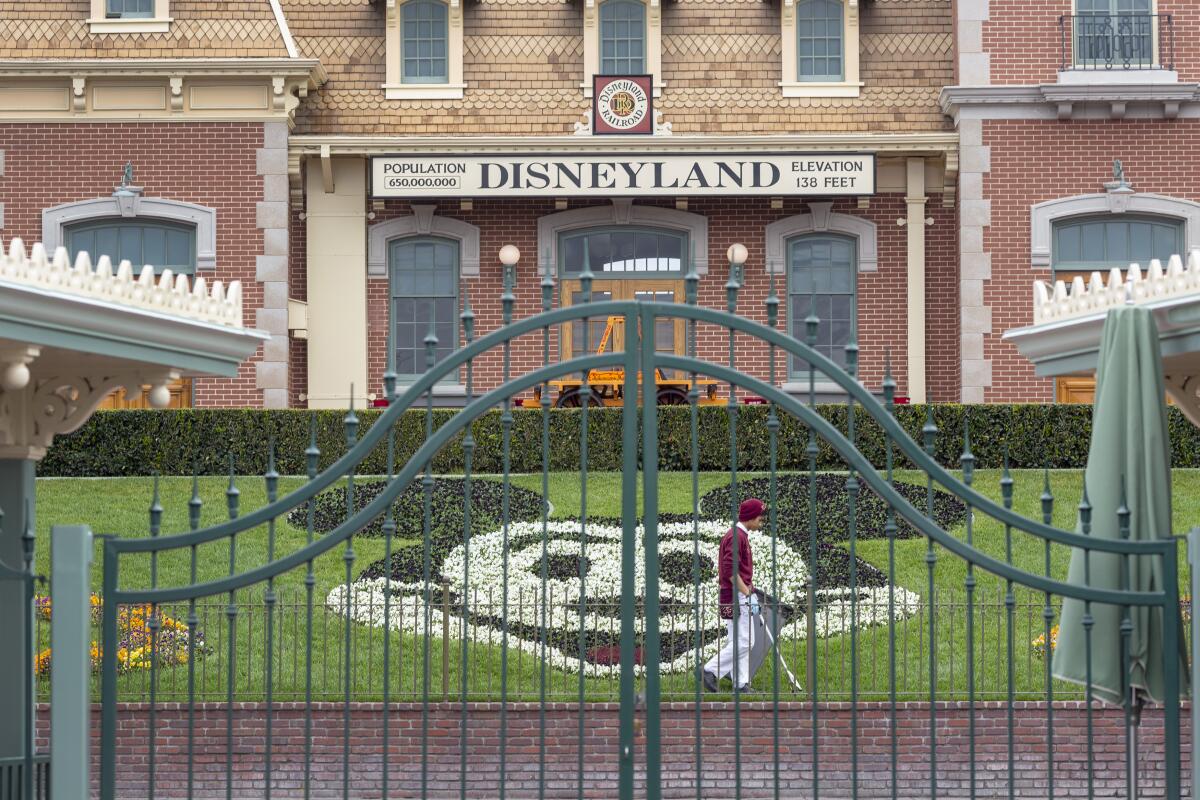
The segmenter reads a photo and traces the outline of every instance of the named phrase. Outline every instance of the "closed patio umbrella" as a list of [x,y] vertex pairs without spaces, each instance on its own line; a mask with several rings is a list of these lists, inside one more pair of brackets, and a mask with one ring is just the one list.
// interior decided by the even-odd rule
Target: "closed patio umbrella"
[[[1091,441],[1086,472],[1086,485],[1092,509],[1090,535],[1097,538],[1120,539],[1118,509],[1123,497],[1130,512],[1130,537],[1136,539],[1172,537],[1169,446],[1159,340],[1152,314],[1146,309],[1130,306],[1111,310],[1105,324],[1099,357]],[[1133,624],[1129,653],[1130,667],[1128,683],[1123,679],[1121,659],[1121,607],[1093,604],[1092,675],[1094,697],[1106,702],[1122,703],[1124,686],[1129,686],[1138,698],[1158,702],[1163,698],[1163,653],[1161,649],[1163,618],[1146,607],[1131,607],[1128,612]],[[1086,651],[1083,625],[1084,601],[1066,598],[1063,605],[1058,641],[1051,666],[1055,677],[1082,684],[1086,681]],[[1090,556],[1091,586],[1112,589],[1121,588],[1122,556],[1093,551]],[[1162,565],[1155,557],[1131,557],[1131,581],[1125,589],[1148,592],[1162,590]],[[1084,551],[1073,551],[1067,581],[1081,586],[1085,579]]]
[[[1117,540],[1121,535],[1117,509],[1123,501],[1129,511],[1130,539],[1172,538],[1170,455],[1159,335],[1151,311],[1130,305],[1111,310],[1106,319],[1099,356],[1091,441],[1086,472],[1087,495],[1092,506],[1090,536]],[[1129,699],[1136,711],[1145,702],[1163,702],[1165,657],[1179,658],[1181,682],[1186,680],[1186,659],[1181,621],[1177,609],[1164,620],[1161,610],[1134,606],[1127,611],[1133,626],[1123,664],[1122,608],[1093,602],[1091,612],[1095,622],[1091,637],[1091,669],[1093,698],[1118,705]],[[1093,551],[1090,555],[1090,583],[1092,587],[1147,592],[1163,591],[1163,570],[1160,557],[1130,555],[1128,582],[1122,583],[1123,556]],[[1065,597],[1052,667],[1054,677],[1081,684],[1086,683],[1088,655],[1083,622],[1085,602]],[[1071,557],[1067,582],[1082,586],[1085,581],[1085,552],[1076,548]],[[1179,652],[1168,657],[1163,648],[1163,628],[1166,624],[1179,626]]]

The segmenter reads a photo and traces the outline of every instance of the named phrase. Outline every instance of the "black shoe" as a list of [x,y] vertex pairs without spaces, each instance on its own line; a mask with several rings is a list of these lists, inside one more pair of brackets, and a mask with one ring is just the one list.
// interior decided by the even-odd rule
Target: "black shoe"
[[748,694],[752,694],[757,693],[757,690],[753,688],[750,684],[747,684],[739,687],[738,692],[743,695]]
[[704,687],[708,692],[714,693],[718,691],[718,681],[717,677],[708,671],[704,670],[702,679]]

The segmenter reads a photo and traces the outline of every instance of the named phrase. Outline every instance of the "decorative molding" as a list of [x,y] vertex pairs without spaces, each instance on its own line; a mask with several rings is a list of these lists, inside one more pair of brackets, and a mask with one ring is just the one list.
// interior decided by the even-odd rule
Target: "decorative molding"
[[1076,276],[1068,289],[1064,281],[1056,281],[1052,285],[1040,280],[1034,280],[1034,295],[1033,318],[1036,324],[1106,312],[1109,308],[1161,299],[1200,295],[1200,250],[1192,250],[1186,268],[1179,255],[1171,256],[1165,272],[1159,259],[1151,260],[1144,278],[1138,263],[1130,264],[1126,273],[1115,267],[1110,270],[1107,284],[1099,271],[1093,271],[1087,284],[1081,276]]
[[216,209],[201,205],[159,198],[144,198],[135,193],[130,197],[122,195],[120,188],[114,196],[58,205],[42,211],[42,235],[45,248],[51,251],[65,244],[65,228],[72,223],[108,218],[129,217],[156,219],[193,225],[196,229],[197,270],[210,270],[216,268]]
[[972,117],[986,119],[1037,119],[1050,118],[1067,119],[1097,116],[1084,114],[1084,109],[1103,105],[1102,117],[1112,118],[1133,117],[1130,107],[1139,106],[1138,118],[1145,118],[1150,105],[1150,117],[1175,118],[1183,108],[1200,102],[1200,83],[1129,83],[1113,82],[1104,84],[1080,85],[1062,84],[986,86],[950,86],[941,90],[940,103],[943,114],[956,120],[968,112]]
[[[959,134],[953,131],[935,132],[881,133],[865,132],[830,132],[778,135],[690,134],[686,136],[617,136],[593,137],[586,142],[586,152],[613,154],[702,154],[725,153],[741,155],[787,151],[874,152],[879,158],[920,154],[931,157],[959,147]],[[452,135],[418,136],[330,135],[323,134],[290,136],[288,146],[306,155],[319,155],[321,144],[329,145],[333,156],[393,155],[398,152],[414,155],[460,153],[473,155],[490,154],[533,153],[540,155],[580,153],[583,146],[578,136],[567,133],[557,136],[462,136]]]
[[960,167],[959,160],[959,153],[957,149],[946,151],[945,156],[944,178],[943,183],[943,208],[955,208],[959,171]]
[[179,378],[179,370],[148,367],[144,369],[124,369],[98,373],[52,374],[42,377],[35,374],[25,387],[11,391],[0,388],[0,459],[42,459],[56,435],[71,433],[87,421],[102,401],[115,389],[124,388],[131,395],[140,394],[144,385],[153,387],[148,396],[153,407],[162,408],[170,402],[167,384]]
[[1049,268],[1051,261],[1051,246],[1054,222],[1064,218],[1097,214],[1129,213],[1168,217],[1185,221],[1186,250],[1190,251],[1200,248],[1200,204],[1189,200],[1148,193],[1131,193],[1123,190],[1054,199],[1031,206],[1031,265],[1035,268]]
[[89,255],[81,252],[72,266],[66,247],[56,246],[53,258],[48,258],[46,245],[36,243],[27,257],[21,238],[12,238],[7,256],[0,257],[0,281],[42,287],[56,292],[92,298],[121,306],[154,310],[189,319],[237,328],[242,328],[242,292],[240,280],[231,282],[227,291],[220,280],[213,281],[210,289],[202,276],[190,283],[187,275],[174,275],[169,269],[156,276],[152,266],[139,266],[140,274],[135,277],[133,264],[122,260],[114,275],[111,260],[106,256],[99,257],[94,269]]
[[290,199],[295,208],[304,208],[304,192],[303,175],[301,167],[302,161],[301,153],[297,150],[289,148],[287,156],[287,170]]
[[479,276],[480,264],[480,231],[478,227],[462,220],[435,215],[435,205],[412,205],[413,214],[373,224],[368,227],[368,242],[367,275],[374,277],[386,277],[388,273],[387,264],[388,243],[395,239],[416,236],[438,236],[455,240],[459,243],[459,258],[460,276],[464,278],[474,278]]
[[[11,88],[28,90],[7,96],[0,113],[5,121],[32,121],[86,117],[110,120],[172,120],[182,116],[209,119],[271,119],[287,117],[292,123],[301,98],[326,82],[326,74],[319,61],[308,59],[157,59],[117,58],[109,59],[62,59],[52,62],[33,60],[0,60],[0,70]],[[202,102],[197,92],[206,92]]]
[[765,266],[768,273],[785,274],[787,261],[786,253],[788,240],[797,236],[815,233],[832,232],[851,236],[857,240],[858,272],[873,272],[878,270],[878,245],[876,224],[863,218],[829,211],[832,203],[824,202],[808,203],[811,212],[782,218],[767,225],[765,231]]
[[599,205],[564,211],[539,217],[537,224],[538,273],[545,275],[557,264],[557,247],[559,235],[565,231],[612,225],[633,225],[669,229],[687,234],[693,257],[693,264],[698,274],[704,275],[708,270],[708,219],[701,215],[672,208],[639,205],[626,198],[615,198],[611,204]]

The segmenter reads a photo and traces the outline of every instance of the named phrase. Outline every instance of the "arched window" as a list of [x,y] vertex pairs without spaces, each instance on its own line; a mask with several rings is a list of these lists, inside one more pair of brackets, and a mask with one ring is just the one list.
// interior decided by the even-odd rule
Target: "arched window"
[[436,360],[440,361],[454,351],[458,344],[459,312],[458,300],[459,256],[458,243],[452,240],[432,237],[410,237],[392,240],[388,247],[391,305],[391,322],[393,326],[397,373],[402,380],[416,377],[425,373],[426,367],[424,339],[432,329],[437,337]]
[[687,235],[681,232],[623,227],[591,229],[563,234],[560,246],[560,271],[564,277],[577,277],[586,262],[596,278],[651,277],[657,275],[681,276],[684,271],[687,248]]
[[402,64],[402,83],[448,83],[448,10],[446,4],[433,0],[408,0],[401,9],[402,38],[401,56]]
[[644,3],[633,0],[609,0],[600,6],[600,16],[601,74],[635,75],[645,73],[646,38],[645,9]]
[[829,82],[842,80],[844,72],[843,4],[838,0],[800,0],[796,5],[797,63],[797,81]]
[[1164,264],[1172,255],[1184,253],[1183,222],[1175,219],[1145,215],[1113,214],[1060,219],[1053,223],[1052,267],[1056,273],[1098,270],[1106,270],[1112,267],[1125,268],[1136,262],[1144,268],[1151,259],[1160,259]]
[[196,227],[184,224],[140,219],[100,219],[65,226],[66,244],[73,260],[81,250],[88,252],[94,263],[100,256],[107,255],[116,266],[122,260],[129,260],[137,270],[148,264],[154,266],[157,273],[169,268],[175,273],[193,274],[196,268]]
[[[803,341],[806,334],[804,320],[813,310],[819,319],[816,350],[840,365],[845,365],[845,346],[849,343],[856,326],[856,292],[857,250],[855,238],[828,234],[811,234],[788,240],[788,255],[789,329],[792,336]],[[790,367],[793,377],[807,376],[811,368],[805,360],[793,356]]]

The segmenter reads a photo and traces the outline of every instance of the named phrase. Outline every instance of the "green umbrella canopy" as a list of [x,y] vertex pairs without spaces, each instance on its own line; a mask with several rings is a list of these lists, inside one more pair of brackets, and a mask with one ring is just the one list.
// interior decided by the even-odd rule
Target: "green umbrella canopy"
[[[1150,310],[1129,306],[1111,310],[1105,321],[1098,365],[1091,440],[1085,477],[1087,494],[1092,507],[1090,536],[1111,539],[1121,538],[1118,511],[1123,499],[1129,511],[1130,539],[1172,538],[1170,453],[1158,332]],[[1091,612],[1095,622],[1091,637],[1092,684],[1095,698],[1118,704],[1131,686],[1141,701],[1162,702],[1164,695],[1163,613],[1157,608],[1130,606],[1128,612],[1133,627],[1129,642],[1128,684],[1122,677],[1121,607],[1092,603]],[[1052,674],[1061,679],[1082,684],[1087,680],[1088,651],[1083,620],[1086,604],[1080,599],[1064,598],[1057,644],[1052,661]],[[1160,593],[1164,584],[1160,556],[1129,556],[1131,581],[1121,586],[1122,555],[1092,551],[1089,557],[1091,587]],[[1085,552],[1076,548],[1071,557],[1067,582],[1085,586]],[[1164,623],[1179,627],[1180,681],[1187,675],[1181,619],[1176,608]]]

